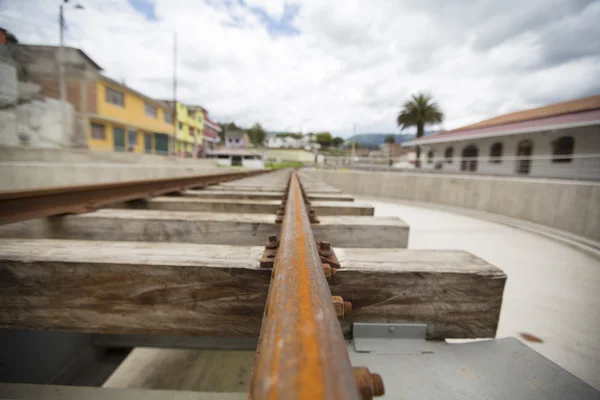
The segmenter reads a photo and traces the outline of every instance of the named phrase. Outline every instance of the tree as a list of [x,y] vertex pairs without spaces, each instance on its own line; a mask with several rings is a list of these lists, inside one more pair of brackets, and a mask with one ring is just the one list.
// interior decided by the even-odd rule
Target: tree
[[339,147],[343,144],[345,140],[343,138],[339,137],[334,137],[332,143],[334,147]]
[[251,128],[247,130],[247,132],[252,143],[257,146],[261,146],[263,145],[267,135],[266,131],[265,131],[259,123],[255,123]]
[[322,146],[320,147],[326,148],[332,145],[333,140],[332,135],[328,132],[321,132],[316,134],[316,141]]
[[384,140],[385,143],[390,144],[394,144],[395,142],[395,136],[393,135],[387,135]]
[[[406,127],[413,126],[417,126],[417,139],[423,136],[425,124],[431,124],[440,123],[443,121],[444,115],[439,106],[434,100],[433,102],[431,95],[422,93],[415,94],[417,95],[412,95],[412,99],[404,103],[403,108],[399,113],[397,117],[397,124],[403,131]],[[416,147],[417,155],[416,153],[417,161],[416,166],[420,168],[420,146]]]

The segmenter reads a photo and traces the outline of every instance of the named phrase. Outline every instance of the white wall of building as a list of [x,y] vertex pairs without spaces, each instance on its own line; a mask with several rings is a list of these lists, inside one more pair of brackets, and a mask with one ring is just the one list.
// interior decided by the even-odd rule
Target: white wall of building
[[[525,176],[582,179],[600,179],[600,125],[552,131],[547,131],[507,136],[442,143],[421,146],[421,165],[424,170],[433,170],[440,166],[442,172],[461,172],[461,158],[462,152],[468,145],[475,145],[478,149],[478,161],[475,173],[497,175],[517,175],[517,151],[520,141],[529,140],[533,143],[530,172]],[[575,142],[572,161],[567,163],[556,163],[552,161],[553,148],[551,143],[562,136],[572,136]],[[491,145],[498,142],[503,144],[501,163],[492,163],[490,156]],[[451,164],[445,161],[444,156],[446,148],[452,146],[454,151]],[[431,149],[434,153],[434,159],[432,163],[428,162],[428,153]]]
[[[248,168],[264,168],[264,160],[262,159],[255,159],[243,158],[242,161],[242,166]],[[228,167],[232,166],[232,161],[231,157],[227,157],[229,158],[216,158],[217,163],[219,166],[223,166]]]

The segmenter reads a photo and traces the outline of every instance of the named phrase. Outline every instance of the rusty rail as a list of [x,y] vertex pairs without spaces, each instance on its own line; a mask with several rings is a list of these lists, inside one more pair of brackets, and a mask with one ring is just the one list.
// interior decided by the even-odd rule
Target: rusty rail
[[30,190],[0,192],[0,226],[29,219],[69,213],[78,213],[92,211],[102,206],[114,203],[159,195],[233,180],[268,172],[263,170],[215,174],[199,176],[162,179],[130,181],[113,183],[69,186]]
[[359,392],[343,335],[334,307],[330,290],[326,280],[315,240],[313,236],[306,207],[296,172],[291,174],[279,245],[274,264],[271,283],[264,315],[249,396],[254,400],[271,399],[360,399]]

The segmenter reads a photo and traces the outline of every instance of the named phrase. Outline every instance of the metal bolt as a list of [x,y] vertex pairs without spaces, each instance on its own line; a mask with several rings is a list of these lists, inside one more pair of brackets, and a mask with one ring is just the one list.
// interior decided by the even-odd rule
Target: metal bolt
[[268,238],[268,240],[266,246],[267,249],[274,249],[278,247],[279,243],[276,236],[274,235],[270,235]]
[[342,297],[338,296],[332,296],[332,299],[336,314],[338,318],[343,318],[352,311],[352,305],[349,301],[344,301]]
[[319,245],[320,246],[320,250],[327,251],[331,249],[331,243],[328,241],[321,241]]
[[353,372],[362,400],[371,400],[375,396],[381,396],[385,394],[385,390],[384,386],[383,381],[380,375],[375,373],[371,373],[369,369],[365,367],[354,367]]
[[352,303],[348,301],[344,301],[344,311],[345,315],[349,314],[352,310]]
[[327,279],[331,278],[332,274],[332,269],[330,265],[328,264],[322,264],[323,268],[323,272],[325,276]]

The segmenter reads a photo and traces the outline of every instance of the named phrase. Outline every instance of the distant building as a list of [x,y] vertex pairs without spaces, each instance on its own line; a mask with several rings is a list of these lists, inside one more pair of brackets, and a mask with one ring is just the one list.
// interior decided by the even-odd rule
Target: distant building
[[172,113],[170,107],[165,103],[151,98],[133,89],[104,76],[100,76],[91,92],[95,97],[95,107],[89,114],[90,125],[88,141],[90,150],[119,151],[164,155],[169,154],[170,140],[173,134]]
[[219,165],[226,166],[242,166],[252,168],[264,168],[264,157],[262,153],[252,148],[252,144],[248,135],[245,131],[235,130],[226,130],[225,137],[224,146],[207,154],[207,158],[216,158]]
[[393,158],[402,156],[412,151],[411,149],[405,147],[400,143],[385,143],[381,145],[380,144],[381,154],[384,157],[388,157]]
[[202,156],[207,156],[216,150],[217,145],[220,141],[220,136],[221,128],[218,123],[214,121],[209,118],[207,110],[203,109],[204,115],[203,143]]
[[467,126],[405,142],[405,146],[421,146],[421,164],[423,169],[435,169],[441,171],[501,175],[600,180],[600,96],[593,96],[499,116]]
[[[65,84],[65,98],[75,110],[75,118],[74,125],[69,119],[66,129],[73,132],[69,146],[102,151],[124,151],[153,154],[168,154],[173,133],[173,124],[171,110],[167,104],[151,98],[125,85],[102,75],[100,66],[81,50],[69,47],[26,45],[18,44],[11,52],[18,65],[19,80],[38,84],[44,96],[60,100],[61,94],[59,75],[59,66],[61,61],[64,68]],[[59,111],[54,130],[62,131],[62,119]]]
[[[176,114],[176,132],[174,148],[175,154],[180,157],[196,157],[198,147],[202,145],[203,140],[204,116],[201,107],[195,106],[189,106],[178,102],[175,104]],[[164,101],[172,109],[174,104],[173,101]]]
[[305,135],[299,138],[297,138],[287,135],[279,135],[275,134],[274,136],[270,136],[266,141],[266,147],[274,149],[280,148],[283,149],[302,149],[310,151],[315,150],[320,148],[319,144],[314,141],[314,136],[309,135]]
[[252,147],[250,139],[248,135],[245,131],[233,130],[226,130],[225,135],[225,142],[224,144],[226,148],[248,148]]

